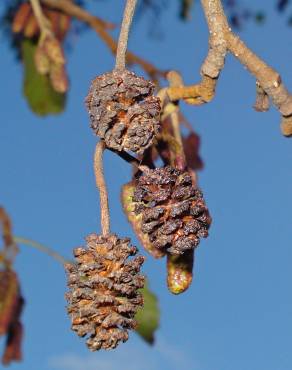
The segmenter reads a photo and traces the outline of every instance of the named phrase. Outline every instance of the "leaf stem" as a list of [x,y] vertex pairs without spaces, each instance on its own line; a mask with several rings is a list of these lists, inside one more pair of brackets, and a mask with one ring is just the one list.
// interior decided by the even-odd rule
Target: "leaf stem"
[[101,229],[104,236],[110,234],[110,219],[108,199],[108,193],[104,176],[103,163],[103,152],[105,148],[105,145],[103,141],[99,141],[96,146],[94,158],[94,170],[96,181],[96,185],[99,190],[100,200],[101,224]]
[[136,3],[137,5],[137,0],[127,0],[127,1],[124,12],[121,28],[118,43],[116,57],[116,62],[115,69],[125,69],[126,65],[126,56],[127,48],[129,33],[132,22],[133,16],[135,11]]

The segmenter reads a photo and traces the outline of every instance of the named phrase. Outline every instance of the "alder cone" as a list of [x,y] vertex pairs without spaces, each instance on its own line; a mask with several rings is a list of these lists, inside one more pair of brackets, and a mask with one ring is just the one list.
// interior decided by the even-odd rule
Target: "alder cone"
[[135,191],[133,196],[133,200],[136,204],[135,209],[136,214],[142,214],[142,219],[141,228],[144,233],[148,234],[153,246],[169,253],[179,255],[198,246],[200,239],[208,237],[208,230],[211,223],[211,219],[201,191],[194,185],[192,177],[188,171],[181,171],[170,166],[159,168],[152,170],[147,170],[138,178]]
[[138,273],[145,257],[137,256],[128,261],[127,257],[136,255],[137,251],[136,247],[130,245],[128,238],[119,239],[116,235],[112,234],[105,237],[95,234],[91,234],[86,238],[87,248],[75,248],[74,253],[76,260],[76,264],[67,264],[65,268],[68,276],[68,286],[70,290],[66,295],[68,303],[67,309],[72,321],[72,329],[81,337],[87,336],[87,345],[91,351],[102,349],[114,349],[120,341],[125,342],[128,338],[128,329],[133,329],[136,325],[134,318],[137,311],[143,304],[143,296],[137,291],[144,286],[144,277]]
[[124,150],[134,152],[140,154],[151,145],[155,136],[159,132],[160,126],[160,98],[153,96],[154,88],[154,84],[150,81],[144,79],[127,70],[115,70],[97,77],[93,80],[86,100],[86,104],[89,112],[91,123],[91,127],[96,135],[103,139],[109,148],[120,151]]

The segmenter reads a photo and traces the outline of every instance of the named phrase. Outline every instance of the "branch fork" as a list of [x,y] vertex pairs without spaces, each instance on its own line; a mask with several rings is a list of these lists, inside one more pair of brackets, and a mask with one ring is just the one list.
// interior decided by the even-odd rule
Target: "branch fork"
[[281,125],[282,133],[286,136],[292,136],[292,96],[284,85],[278,72],[269,66],[253,52],[249,49],[246,45],[238,36],[234,34],[228,23],[226,16],[224,12],[221,0],[201,0],[201,4],[204,11],[210,34],[209,41],[209,50],[206,58],[201,67],[201,74],[202,78],[200,83],[189,86],[171,87],[166,90],[170,100],[175,100],[182,99],[191,104],[199,105],[211,101],[215,94],[216,85],[221,71],[224,67],[225,58],[228,52],[235,56],[247,69],[256,79],[256,83],[257,97],[255,107],[256,111],[268,111],[270,99],[282,115],[282,121]]

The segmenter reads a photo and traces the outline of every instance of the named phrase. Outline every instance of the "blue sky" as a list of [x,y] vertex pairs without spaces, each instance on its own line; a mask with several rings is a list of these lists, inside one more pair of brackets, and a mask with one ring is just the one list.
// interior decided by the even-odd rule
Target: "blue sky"
[[[69,319],[66,315],[64,294],[66,290],[65,274],[61,266],[49,257],[23,245],[17,259],[16,268],[20,275],[26,303],[23,319],[25,325],[24,362],[11,366],[11,370],[174,370],[185,368],[192,370],[292,370],[291,340],[292,326],[291,262],[292,210],[291,182],[292,142],[281,135],[279,127],[280,117],[274,107],[267,113],[257,113],[252,108],[255,96],[255,81],[233,57],[229,56],[219,82],[216,97],[212,103],[198,108],[182,105],[183,110],[202,140],[201,154],[205,162],[205,167],[198,177],[213,217],[210,237],[202,242],[196,253],[195,276],[192,287],[180,296],[173,296],[167,290],[165,282],[165,261],[155,261],[149,255],[143,269],[149,278],[152,290],[159,295],[162,316],[154,347],[149,347],[134,332],[128,342],[112,352],[89,353],[84,343],[70,329]],[[28,108],[21,91],[22,69],[14,60],[13,55],[2,39],[1,68],[1,90],[0,161],[1,175],[0,198],[13,220],[15,235],[34,239],[54,248],[70,259],[72,248],[82,244],[87,233],[99,230],[98,194],[95,188],[92,167],[92,158],[96,139],[90,131],[84,101],[91,79],[113,67],[114,59],[95,33],[90,31],[73,40],[74,46],[68,57],[68,68],[71,79],[71,89],[65,114],[44,119],[33,115]],[[149,18],[145,17],[136,22],[130,40],[130,49],[163,68],[180,70],[188,84],[199,80],[199,69],[207,51],[207,30],[199,4],[194,7],[190,23],[182,23],[177,18],[177,1],[171,0],[159,24],[163,39],[149,39]],[[292,91],[292,31],[274,11],[274,0],[265,1],[269,19],[265,25],[247,24],[241,35],[248,45],[279,71],[287,85]],[[106,176],[109,187],[113,231],[122,236],[130,236],[137,242],[122,212],[119,202],[120,186],[130,180],[130,168],[110,153],[105,154]],[[122,1],[92,2],[91,11],[117,23],[122,15]],[[256,9],[260,2],[244,1]]]

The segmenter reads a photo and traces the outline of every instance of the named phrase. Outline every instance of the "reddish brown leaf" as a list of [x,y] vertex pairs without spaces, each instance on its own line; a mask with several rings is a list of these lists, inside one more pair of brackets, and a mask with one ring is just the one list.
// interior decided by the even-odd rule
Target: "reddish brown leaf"
[[2,361],[3,365],[8,365],[13,361],[21,361],[22,359],[22,355],[21,346],[23,334],[23,327],[21,323],[22,322],[17,321],[13,324],[12,324],[9,330],[7,338],[4,352],[2,357]]
[[30,15],[31,15],[32,11],[31,7],[29,3],[22,3],[18,9],[14,17],[12,25],[12,30],[15,34],[16,33],[22,32],[27,22]]
[[8,247],[13,244],[12,228],[10,219],[4,208],[0,207],[0,225],[2,225],[2,233],[5,246],[6,247]]
[[17,309],[19,297],[19,286],[18,279],[16,273],[11,270],[6,270],[0,271],[0,335],[3,335],[7,333],[12,322],[14,318]]
[[200,138],[195,132],[191,132],[187,137],[183,138],[183,142],[186,159],[188,167],[192,168],[194,170],[198,170],[202,169],[204,165],[202,160],[199,154],[200,142]]

